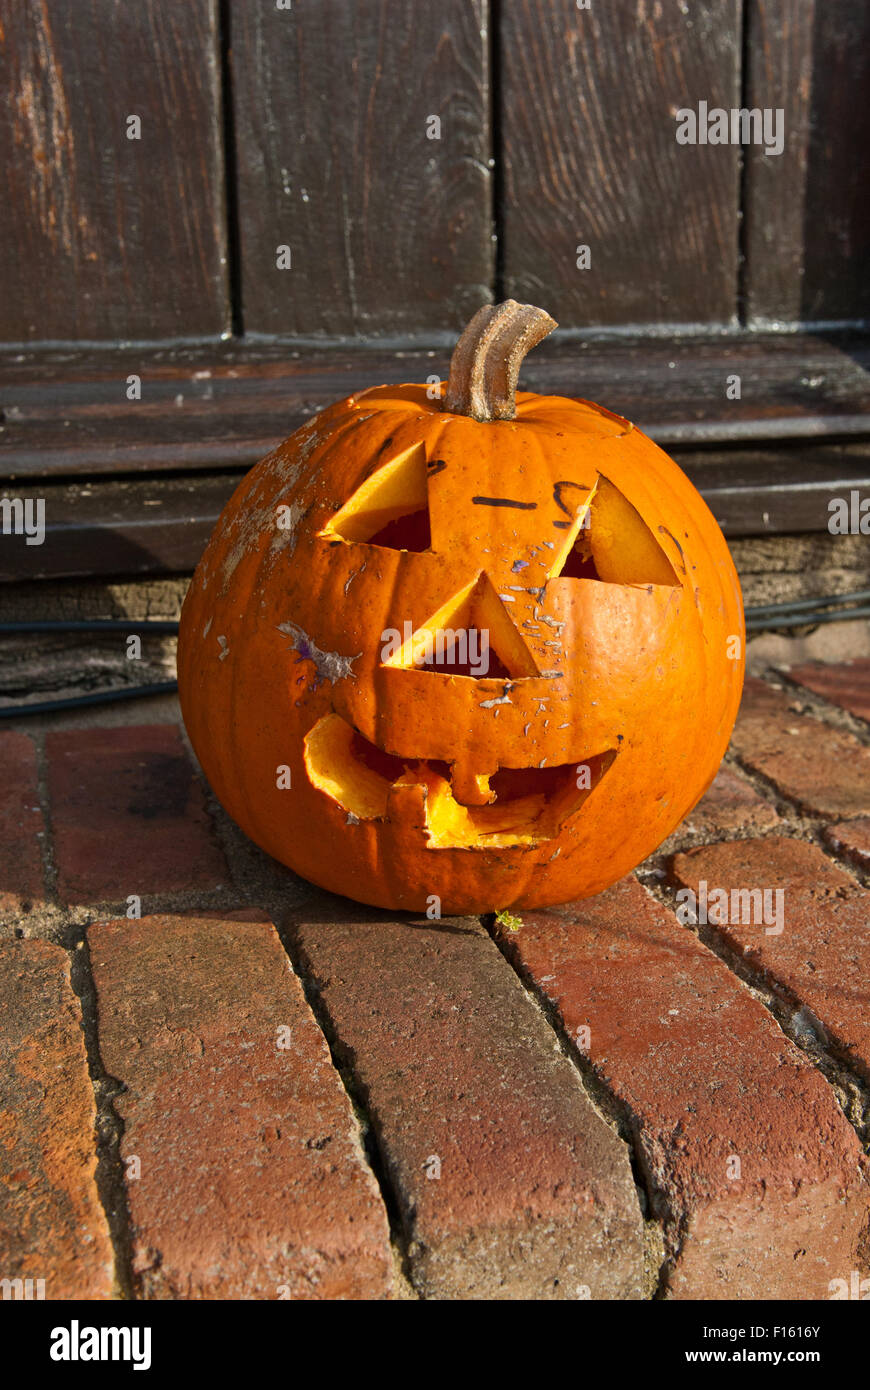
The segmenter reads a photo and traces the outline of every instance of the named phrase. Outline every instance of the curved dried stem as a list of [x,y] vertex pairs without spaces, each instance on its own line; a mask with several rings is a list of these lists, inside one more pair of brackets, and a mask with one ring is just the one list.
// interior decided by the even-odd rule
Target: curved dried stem
[[443,407],[447,411],[468,416],[482,422],[513,419],[515,415],[518,374],[525,355],[557,326],[555,320],[541,308],[508,300],[500,304],[483,306],[467,326],[454,349]]

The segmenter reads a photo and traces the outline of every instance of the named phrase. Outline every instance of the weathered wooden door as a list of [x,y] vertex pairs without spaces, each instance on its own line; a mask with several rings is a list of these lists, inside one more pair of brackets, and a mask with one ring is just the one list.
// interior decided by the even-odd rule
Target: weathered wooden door
[[[862,0],[610,0],[221,0],[0,0],[2,207],[0,222],[0,465],[12,488],[40,487],[58,544],[4,553],[3,575],[188,569],[238,471],[326,401],[363,384],[443,373],[449,343],[480,303],[508,295],[541,303],[561,321],[563,338],[528,363],[528,384],[604,399],[679,453],[731,532],[822,529],[832,486],[866,481],[870,412],[864,335],[870,319],[870,12]],[[715,140],[709,114],[758,111],[739,140]],[[696,114],[695,140],[677,139],[686,110]]]

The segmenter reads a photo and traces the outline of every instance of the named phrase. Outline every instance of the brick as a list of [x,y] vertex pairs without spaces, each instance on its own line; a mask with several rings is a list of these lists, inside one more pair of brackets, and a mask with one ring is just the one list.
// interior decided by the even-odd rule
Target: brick
[[868,1209],[869,1190],[859,1175],[860,1145],[822,1077],[781,1032],[766,1009],[696,937],[630,877],[599,896],[558,909],[524,914],[522,927],[505,942],[520,969],[554,1005],[565,1028],[587,1054],[592,1069],[627,1115],[652,1192],[654,1212],[666,1219],[667,1297],[679,1299],[828,1298],[828,1281],[855,1268],[855,1250]]
[[128,1088],[115,1103],[124,1123],[122,1154],[131,1224],[134,1273],[143,1296],[150,1299],[368,1299],[388,1296],[393,1278],[387,1218],[377,1186],[362,1156],[351,1106],[325,1044],[271,924],[189,917],[154,916],[97,925],[89,931],[92,967],[97,993],[101,1053],[107,1070]]
[[769,778],[781,793],[807,812],[830,819],[850,818],[870,812],[870,751],[851,735],[793,710],[788,696],[753,678],[748,678],[731,746],[745,764]]
[[0,732],[0,762],[4,773],[0,789],[0,917],[27,911],[32,903],[42,897],[44,892],[41,850],[40,845],[44,830],[38,787],[36,752],[33,742],[26,734],[13,731]]
[[708,894],[715,889],[783,889],[783,930],[769,933],[764,926],[733,922],[712,924],[716,932],[791,1003],[805,1012],[797,1021],[814,1029],[854,1070],[870,1080],[870,1014],[867,1009],[866,981],[870,975],[870,895],[849,875],[828,860],[816,845],[782,836],[703,847],[675,857],[673,869],[676,880],[697,892],[700,879],[706,881]]
[[133,894],[143,896],[193,890],[211,890],[229,882],[225,860],[215,841],[201,789],[177,729],[170,725],[64,730],[46,735],[49,792],[60,897],[67,903],[118,902]]
[[369,1110],[386,1171],[392,1181],[408,1245],[411,1279],[422,1296],[449,1299],[638,1298],[642,1279],[642,1222],[626,1146],[592,1108],[576,1071],[514,973],[480,925],[470,919],[390,921],[347,909],[348,916],[298,923],[296,940],[327,1009],[339,1048],[353,1069]]
[[789,668],[789,676],[818,695],[864,720],[870,720],[870,658],[858,658],[847,662],[829,665],[818,663],[813,663]]
[[749,829],[768,829],[779,823],[779,818],[774,808],[747,783],[728,767],[723,764],[710,787],[696,807],[690,812],[681,826],[681,830],[709,836]]
[[67,954],[58,947],[40,940],[10,941],[0,946],[0,1124],[0,1279],[45,1280],[44,1297],[50,1300],[111,1298],[114,1282],[114,1262],[108,1228],[96,1187],[95,1101],[89,1076],[78,1001],[71,987]]
[[870,868],[870,818],[863,818],[852,821],[841,822],[832,827],[827,827],[824,833],[825,838],[835,852],[849,857],[859,866],[864,869]]

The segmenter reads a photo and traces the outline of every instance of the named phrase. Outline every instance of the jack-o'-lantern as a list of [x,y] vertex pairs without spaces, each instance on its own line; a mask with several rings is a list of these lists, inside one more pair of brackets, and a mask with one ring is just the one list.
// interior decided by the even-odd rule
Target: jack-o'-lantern
[[374,905],[420,911],[437,902],[445,913],[553,904],[599,892],[637,864],[673,830],[711,782],[730,737],[743,681],[743,615],[738,580],[723,536],[701,497],[673,461],[629,422],[588,401],[515,392],[521,358],[556,325],[544,311],[512,302],[480,309],[456,346],[447,385],[380,386],[327,408],[252,469],[229,501],[205,552],[184,605],[179,646],[179,688],[185,722],[206,775],[225,808],[257,844],[316,884]]

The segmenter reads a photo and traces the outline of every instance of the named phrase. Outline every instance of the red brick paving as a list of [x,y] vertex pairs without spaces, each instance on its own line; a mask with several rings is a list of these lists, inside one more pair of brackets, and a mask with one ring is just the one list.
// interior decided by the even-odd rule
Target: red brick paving
[[88,932],[98,1002],[100,1047],[106,1069],[129,1088],[115,1103],[125,1125],[122,1148],[132,1232],[134,1270],[145,1298],[369,1299],[387,1296],[393,1280],[386,1211],[358,1144],[352,1110],[322,1037],[271,924],[155,915],[97,925]]
[[307,921],[298,927],[298,943],[319,989],[341,1047],[351,1060],[375,1127],[386,1168],[397,1190],[409,1245],[413,1282],[425,1296],[439,1298],[578,1298],[637,1298],[642,1286],[641,1218],[625,1145],[593,1110],[571,1065],[557,1047],[553,1034],[486,933],[472,919],[394,921],[353,914],[340,920]]
[[668,1296],[683,1299],[825,1298],[829,1281],[854,1265],[854,1248],[868,1211],[869,1189],[859,1176],[860,1145],[823,1078],[783,1036],[772,1017],[723,963],[630,877],[599,897],[563,908],[524,914],[521,930],[504,938],[507,949],[520,968],[555,1005],[567,1032],[577,1041],[597,1075],[628,1112],[647,1170],[670,1218]]
[[[68,956],[60,947],[44,941],[9,941],[0,945],[0,1049],[4,1060],[0,1072],[0,1279],[43,1280],[46,1300],[110,1298],[114,1281],[114,1264],[109,1232],[96,1187],[95,1101],[87,1065],[79,1004],[70,986]],[[39,1296],[38,1284],[32,1284],[31,1296]]]
[[850,734],[794,711],[789,705],[796,697],[775,690],[756,679],[747,678],[739,716],[730,745],[745,764],[767,777],[783,795],[811,814],[837,820],[870,813],[870,751]]
[[711,893],[714,888],[783,890],[783,929],[779,935],[762,926],[738,923],[713,924],[715,930],[761,974],[822,1023],[829,1039],[855,1070],[870,1080],[870,895],[850,876],[836,866],[813,844],[783,836],[703,847],[674,857],[674,873],[679,882],[697,892],[700,879],[705,880]]
[[124,901],[127,897],[212,889],[228,882],[227,866],[214,838],[201,789],[177,728],[167,725],[80,729],[50,733],[46,736],[49,794],[60,898],[71,904]]
[[36,752],[32,739],[25,734],[9,730],[0,732],[0,766],[3,770],[0,786],[0,915],[17,913],[44,896],[41,845],[44,832],[43,818],[39,803]]
[[864,818],[852,821],[841,822],[825,830],[825,838],[827,842],[836,853],[845,855],[856,862],[858,866],[865,869],[870,868],[870,818]]
[[849,662],[829,665],[813,663],[789,668],[789,676],[818,695],[865,720],[870,720],[870,658],[858,658]]
[[[116,1103],[126,1122],[123,1153],[142,1162],[141,1176],[126,1173],[137,1289],[147,1297],[372,1298],[395,1292],[385,1212],[324,1041],[263,912],[229,913],[200,907],[198,916],[124,920],[92,929],[103,1061],[130,1088]],[[476,922],[381,921],[348,905],[341,921],[311,918],[297,929],[309,988],[318,984],[341,1058],[376,1135],[381,1175],[403,1222],[406,1265],[423,1297],[640,1297],[642,1225],[625,1145],[590,1106],[576,1072],[507,963]],[[560,1011],[566,1028],[592,1027],[588,1064],[625,1113],[668,1237],[667,1297],[829,1297],[828,1282],[865,1268],[853,1242],[866,1193],[857,1183],[857,1142],[826,1081],[727,966],[631,880],[594,901],[532,915],[507,947]],[[93,1102],[74,996],[59,947],[11,941],[0,969],[0,1032],[7,1060],[0,1109],[0,1277],[48,1277],[57,1296],[109,1297],[113,1256],[94,1182]],[[61,897],[80,905],[173,893],[194,904],[230,880],[178,730],[161,727],[70,730],[47,736],[50,807]],[[678,882],[786,889],[784,933],[723,923],[715,929],[797,1011],[794,1026],[870,1077],[868,893],[811,843],[779,837],[707,846],[675,860]],[[745,766],[764,774],[793,805],[835,823],[820,828],[830,851],[864,867],[870,860],[869,753],[851,736],[798,712],[802,699],[750,680],[733,746]],[[35,754],[26,734],[0,733],[7,778],[0,792],[0,910],[11,916],[43,898]],[[776,808],[726,767],[682,828],[708,839],[778,828]],[[855,663],[829,676],[823,693],[858,713]],[[290,1027],[288,1052],[273,1045],[279,1023]],[[738,1156],[740,1178],[722,1169]]]
[[696,807],[690,812],[680,828],[679,834],[687,830],[707,836],[734,832],[744,829],[758,830],[771,828],[779,823],[779,818],[774,808],[730,768],[723,764],[710,787]]

